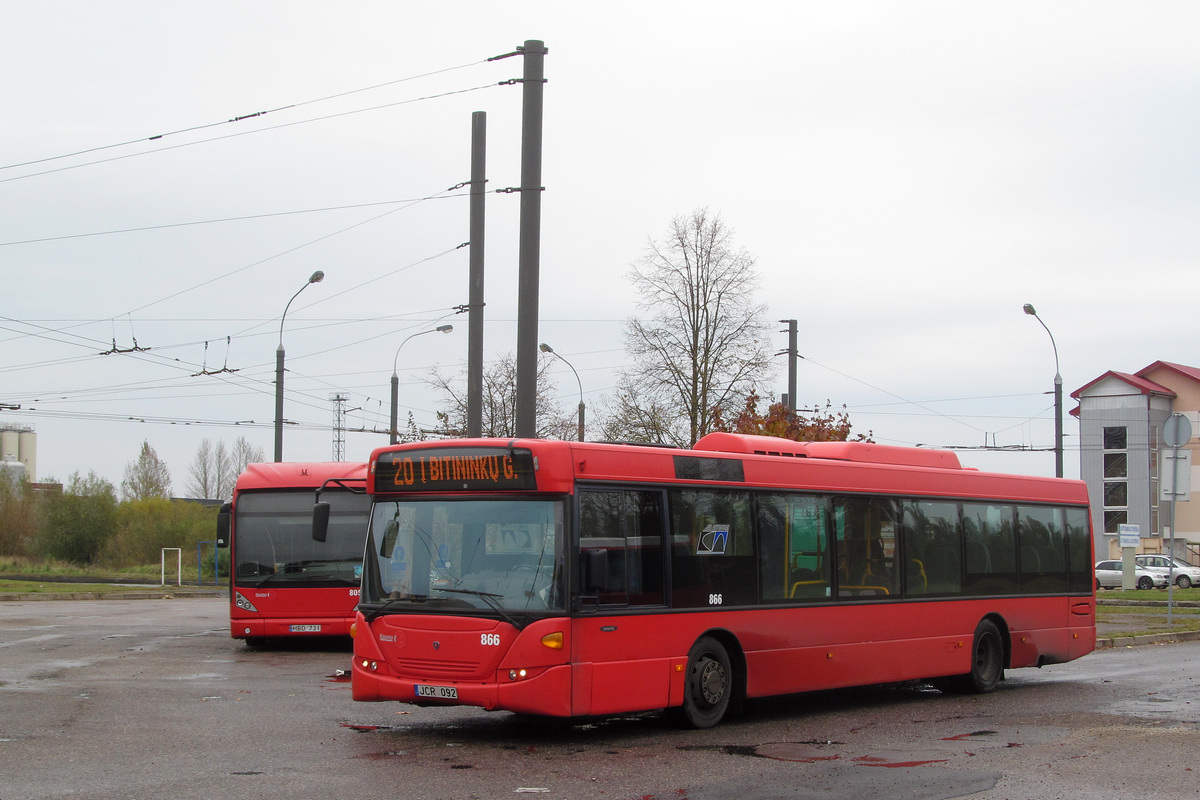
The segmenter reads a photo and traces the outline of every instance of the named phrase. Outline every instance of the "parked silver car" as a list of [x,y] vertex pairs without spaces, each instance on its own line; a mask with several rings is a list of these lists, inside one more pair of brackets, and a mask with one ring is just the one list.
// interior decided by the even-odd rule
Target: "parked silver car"
[[[1123,565],[1121,560],[1109,560],[1098,562],[1095,566],[1095,574],[1096,588],[1121,588],[1123,584]],[[1135,569],[1135,587],[1138,589],[1167,588],[1169,584],[1167,576],[1149,570],[1138,565]]]
[[1150,571],[1169,577],[1171,573],[1172,561],[1174,562],[1174,579],[1177,586],[1182,589],[1189,588],[1194,585],[1200,585],[1200,568],[1194,567],[1176,558],[1165,555],[1139,555],[1134,557],[1137,565]]

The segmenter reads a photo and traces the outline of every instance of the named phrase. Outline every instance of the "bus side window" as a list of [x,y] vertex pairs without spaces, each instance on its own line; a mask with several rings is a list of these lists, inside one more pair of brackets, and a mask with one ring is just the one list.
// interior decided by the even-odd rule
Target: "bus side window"
[[1037,593],[1059,593],[1067,590],[1066,539],[1063,521],[1063,509],[1054,507],[1018,506],[1018,532],[1020,548],[1020,583],[1023,591],[1031,591]]
[[755,519],[760,555],[759,567],[761,600],[766,603],[783,601],[788,598],[789,575],[786,519],[787,507],[785,498],[767,495],[761,495],[755,505]]
[[1092,592],[1095,578],[1093,570],[1094,554],[1090,531],[1088,510],[1084,508],[1069,508],[1065,511],[1068,560],[1068,589],[1073,592]]
[[756,521],[758,526],[762,601],[767,602],[825,600],[831,597],[831,562],[829,554],[827,498],[823,496],[801,495],[762,495],[756,503]]
[[753,525],[750,498],[748,492],[708,489],[680,489],[669,492],[671,531],[672,584],[671,605],[675,608],[697,608],[754,604],[758,601],[758,566],[754,550]]
[[[601,589],[598,593],[599,603],[607,605],[654,605],[663,603],[662,506],[661,493],[650,491],[614,491],[584,490],[579,492],[580,545],[584,561],[594,571],[602,562],[607,564],[607,576],[581,575],[582,579]],[[587,554],[597,550],[605,550],[603,559]]]
[[838,597],[894,596],[899,593],[899,575],[895,564],[897,519],[899,515],[896,501],[886,498],[836,497],[834,501],[834,516],[839,550],[838,557]]
[[906,561],[906,593],[910,596],[943,595],[958,594],[961,590],[961,555],[958,505],[953,503],[911,500],[904,502],[902,526],[904,557]]
[[1015,508],[1011,505],[976,503],[963,503],[963,523],[965,555],[965,590],[970,593],[991,595],[1016,593],[1018,589],[1016,528],[1014,524]]
[[[625,542],[622,520],[623,493],[618,492],[581,491],[578,496],[580,528],[580,547],[586,562],[596,569],[603,565],[608,570],[606,575],[586,575],[580,576],[598,590],[599,601],[603,604],[627,603],[624,550]],[[604,559],[588,556],[589,552],[602,550],[606,553]],[[585,593],[590,593],[592,589],[584,588]]]

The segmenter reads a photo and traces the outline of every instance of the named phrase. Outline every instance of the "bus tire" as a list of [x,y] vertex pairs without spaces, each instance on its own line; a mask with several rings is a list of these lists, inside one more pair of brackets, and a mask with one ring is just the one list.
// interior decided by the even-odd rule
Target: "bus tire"
[[973,640],[970,673],[938,679],[933,684],[943,692],[962,694],[983,694],[993,691],[1003,678],[1005,653],[1003,637],[995,623],[985,618],[977,626]]
[[716,638],[705,636],[698,639],[689,652],[682,707],[684,719],[692,727],[700,729],[713,727],[722,719],[729,707],[735,684],[730,658],[724,646]]

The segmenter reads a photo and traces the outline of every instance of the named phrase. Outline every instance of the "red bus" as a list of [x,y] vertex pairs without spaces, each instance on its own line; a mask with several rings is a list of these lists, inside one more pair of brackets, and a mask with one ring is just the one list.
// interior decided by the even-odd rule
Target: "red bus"
[[372,502],[354,644],[353,699],[471,707],[561,717],[580,717],[669,708],[694,727],[710,727],[748,698],[925,679],[946,690],[987,693],[1007,669],[1070,661],[1095,649],[1094,549],[1084,482],[986,473],[962,467],[953,452],[843,442],[805,443],[714,432],[689,450],[639,445],[485,439],[414,443],[377,449],[370,456],[367,490]]
[[[362,463],[332,462],[328,463],[256,463],[248,465],[235,484],[231,503],[224,505],[218,517],[218,547],[229,547],[231,568],[230,635],[257,647],[272,637],[349,635],[357,605],[370,500],[364,493],[366,465]],[[323,487],[321,498],[330,503],[332,513],[327,542],[315,542],[311,535],[314,491]]]

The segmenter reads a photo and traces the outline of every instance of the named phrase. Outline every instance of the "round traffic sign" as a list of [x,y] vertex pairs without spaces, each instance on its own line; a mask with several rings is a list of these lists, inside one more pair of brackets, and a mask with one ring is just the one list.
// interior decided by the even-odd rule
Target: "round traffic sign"
[[1171,415],[1163,424],[1162,433],[1164,444],[1169,447],[1176,448],[1185,446],[1191,438],[1192,434],[1191,423],[1185,414],[1177,412]]

